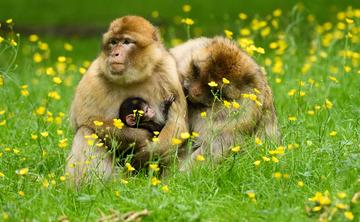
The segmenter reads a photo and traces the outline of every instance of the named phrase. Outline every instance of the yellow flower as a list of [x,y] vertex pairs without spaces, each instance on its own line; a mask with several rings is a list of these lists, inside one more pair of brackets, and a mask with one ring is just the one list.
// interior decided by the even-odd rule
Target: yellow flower
[[151,16],[154,18],[158,18],[159,16],[159,11],[155,11],[157,10],[151,12]]
[[274,17],[278,17],[282,15],[282,10],[281,9],[277,9],[273,11],[273,15]]
[[21,95],[25,97],[29,96],[29,91],[26,89],[22,89],[21,91]]
[[46,179],[42,182],[42,186],[45,188],[48,188],[50,184],[48,180]]
[[280,78],[276,78],[275,81],[277,84],[281,83],[282,81],[282,79]]
[[193,138],[201,136],[200,135],[200,134],[196,132],[192,132],[191,137]]
[[249,29],[245,28],[241,29],[240,30],[240,34],[243,36],[248,36],[252,33],[251,32]]
[[269,162],[270,160],[271,159],[265,156],[262,157],[262,158],[265,162]]
[[249,17],[244,13],[239,13],[239,17],[241,20],[245,20]]
[[294,116],[289,116],[288,119],[290,121],[296,121],[298,119]]
[[251,191],[247,191],[249,192],[246,192],[247,196],[251,199],[254,199],[256,196],[255,192]]
[[2,215],[3,220],[8,220],[9,218],[9,214],[7,212],[3,212]]
[[129,172],[131,172],[135,170],[135,169],[130,163],[126,163],[125,166]]
[[116,128],[121,129],[123,128],[124,124],[120,119],[113,119],[113,124]]
[[348,208],[348,206],[342,203],[337,203],[336,206],[336,208],[340,209],[344,209],[343,210]]
[[172,145],[178,145],[182,143],[182,140],[181,140],[177,138],[172,138]]
[[224,30],[224,32],[226,36],[228,39],[232,39],[233,33],[232,31],[228,30]]
[[180,21],[185,24],[190,26],[194,24],[194,21],[192,19],[188,18],[185,18]]
[[61,97],[58,92],[54,91],[50,91],[48,94],[48,98],[49,97],[55,100],[60,100],[61,98]]
[[253,164],[256,166],[259,166],[261,162],[260,160],[256,160]]
[[64,148],[68,146],[68,139],[64,138],[66,139],[63,139],[59,140],[58,145],[59,148]]
[[39,36],[35,34],[33,34],[29,36],[29,41],[32,42],[37,42],[39,40]]
[[53,77],[53,81],[54,83],[59,85],[60,83],[61,85],[62,81],[60,77]]
[[309,110],[307,113],[307,114],[312,116],[316,114],[315,113],[313,110]]
[[58,62],[63,63],[67,61],[65,60],[67,60],[65,56],[60,56],[57,58]]
[[115,191],[114,194],[116,197],[120,197],[120,191]]
[[199,154],[199,155],[196,156],[196,161],[204,161],[205,160],[204,156]]
[[0,172],[0,177],[4,177],[6,175],[4,173]]
[[352,220],[354,219],[354,216],[352,212],[350,211],[345,211],[344,214],[345,218],[351,221]]
[[165,185],[161,187],[161,190],[166,193],[169,192],[169,187],[166,185]]
[[157,163],[153,163],[155,164],[149,164],[149,167],[150,169],[155,171],[156,172],[160,170],[160,169]]
[[62,180],[62,182],[66,180],[66,177],[64,176],[60,176],[60,178],[59,178],[61,182]]
[[39,49],[45,51],[49,49],[49,47],[47,43],[39,42],[38,43]]
[[279,162],[278,157],[277,159],[274,155],[272,158],[272,160],[274,163],[278,163]]
[[40,134],[44,137],[48,137],[49,133],[45,131],[46,132],[41,132]]
[[152,140],[154,143],[159,143],[160,141],[161,140],[157,137],[153,137]]
[[338,192],[337,195],[340,199],[343,199],[348,195],[344,192]]
[[260,138],[256,137],[255,138],[255,144],[258,145],[262,145],[262,142]]
[[317,206],[312,209],[313,212],[317,212],[321,210],[322,208],[322,206]]
[[295,95],[296,91],[295,89],[291,89],[288,93],[289,96],[291,96]]
[[223,101],[225,107],[228,109],[230,109],[232,105],[231,103],[226,100]]
[[355,21],[349,18],[347,18],[345,19],[348,24],[353,24],[354,22]]
[[241,152],[240,151],[240,146],[236,146],[232,148],[231,147],[231,151],[235,153]]
[[97,126],[102,126],[104,123],[100,121],[95,121],[97,120],[93,121],[94,125]]
[[24,197],[25,195],[26,194],[22,191],[18,191],[19,196]]
[[160,180],[155,177],[152,177],[151,180],[151,184],[154,186],[156,186],[160,184],[162,182]]
[[239,109],[240,108],[240,104],[238,102],[234,101],[233,100],[232,105],[234,109]]
[[40,63],[43,59],[40,53],[35,53],[33,56],[33,61],[36,63]]
[[257,52],[261,54],[265,54],[265,52],[264,48],[260,47],[258,47],[256,48],[256,52]]
[[191,6],[188,4],[186,4],[182,6],[182,10],[187,13],[188,12],[192,11],[191,10]]
[[336,77],[330,76],[329,79],[334,82],[338,83],[339,82]]
[[325,106],[327,109],[331,109],[333,107],[333,103],[327,99],[326,98],[325,105]]
[[200,115],[203,119],[204,118],[207,116],[207,113],[205,112],[201,112]]
[[219,85],[213,81],[212,81],[207,84],[211,87],[216,87]]
[[73,50],[73,46],[69,43],[64,43],[64,49],[67,51],[72,51]]
[[336,131],[331,131],[329,134],[329,135],[334,137],[335,135],[336,137],[337,133]]
[[275,172],[273,175],[274,178],[276,179],[280,179],[282,176],[283,175],[279,172]]
[[86,70],[86,68],[82,67],[80,67],[79,70],[80,74],[85,74]]
[[20,175],[27,175],[29,171],[29,169],[27,168],[23,168],[21,169],[16,171],[17,174]]
[[17,42],[13,39],[10,40],[10,45],[15,47],[16,45],[17,47]]
[[6,22],[7,24],[11,24],[13,21],[13,19],[9,18],[11,19],[7,19]]
[[183,139],[187,139],[191,136],[190,135],[188,132],[184,132],[180,134],[180,137]]
[[298,181],[297,184],[299,187],[303,187],[304,186],[304,182],[302,181]]
[[120,178],[120,183],[125,184],[125,185],[129,183],[127,180],[121,179]]
[[230,84],[230,81],[228,79],[224,78],[222,78],[223,85],[224,84]]

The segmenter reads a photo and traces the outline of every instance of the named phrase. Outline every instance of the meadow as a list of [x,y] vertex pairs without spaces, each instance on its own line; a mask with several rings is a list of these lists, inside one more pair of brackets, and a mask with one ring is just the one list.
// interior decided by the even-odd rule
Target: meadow
[[[343,6],[327,16],[314,14],[306,5],[298,4],[281,8],[265,5],[268,11],[246,13],[237,9],[236,17],[216,18],[218,24],[226,24],[212,27],[201,18],[206,11],[192,5],[176,3],[178,17],[168,12],[156,11],[156,6],[146,17],[160,26],[164,43],[170,48],[190,38],[205,35],[223,35],[234,40],[264,68],[273,91],[282,137],[281,145],[251,137],[239,149],[233,149],[232,154],[220,164],[213,164],[206,155],[198,160],[192,172],[178,172],[174,167],[166,177],[158,177],[155,166],[147,172],[133,172],[129,166],[119,166],[121,173],[109,181],[96,180],[78,190],[71,189],[66,185],[68,178],[64,171],[67,155],[72,143],[73,130],[70,125],[68,113],[75,87],[100,48],[100,35],[83,38],[73,38],[46,36],[37,33],[17,34],[17,18],[5,18],[1,21],[0,36],[0,221],[122,221],[126,213],[147,210],[149,215],[139,216],[144,221],[360,221],[360,7]],[[80,14],[78,20],[80,25],[88,19]],[[19,21],[26,21],[28,13],[18,17]],[[47,23],[40,17],[34,23]],[[313,7],[313,11],[321,11],[321,7]],[[49,19],[49,23],[54,24],[58,21]],[[100,24],[109,21],[99,19]],[[9,5],[17,3],[8,1]]]

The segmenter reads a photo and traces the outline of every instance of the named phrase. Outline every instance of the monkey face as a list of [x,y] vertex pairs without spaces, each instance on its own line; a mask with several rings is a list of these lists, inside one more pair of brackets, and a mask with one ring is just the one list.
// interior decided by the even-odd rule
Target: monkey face
[[147,104],[146,103],[143,107],[144,114],[143,119],[145,121],[153,121],[155,117],[155,113],[156,114],[154,110]]
[[122,34],[122,36],[110,38],[107,43],[107,53],[108,51],[107,65],[109,68],[111,74],[114,75],[121,75],[129,64],[129,59],[128,59],[133,51],[136,50],[136,43],[134,39],[129,36],[123,36]]
[[135,16],[126,16],[113,21],[111,24],[108,31],[103,35],[102,47],[103,51],[102,54],[104,61],[103,67],[105,76],[113,82],[120,84],[125,84],[142,81],[150,75],[142,71],[144,68],[150,64],[154,64],[153,60],[160,56],[158,50],[159,46],[157,29],[146,20],[141,17]]
[[192,56],[192,61],[189,68],[188,75],[185,76],[184,81],[184,88],[190,102],[204,105],[209,107],[212,103],[214,98],[212,92],[218,88],[212,88],[207,84],[211,81],[218,81],[212,74],[212,69],[211,71],[212,64],[212,60],[207,50],[205,49],[201,49],[194,52]]

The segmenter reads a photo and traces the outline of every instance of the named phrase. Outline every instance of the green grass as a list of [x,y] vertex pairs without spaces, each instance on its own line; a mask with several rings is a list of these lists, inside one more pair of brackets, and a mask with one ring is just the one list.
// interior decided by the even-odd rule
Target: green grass
[[[282,11],[289,17],[281,19],[279,30],[272,28],[271,34],[264,38],[254,30],[250,37],[255,40],[255,45],[263,47],[267,53],[263,55],[255,53],[254,57],[258,63],[265,67],[273,91],[282,134],[282,145],[286,147],[284,155],[275,155],[280,163],[262,161],[263,156],[271,158],[270,150],[275,150],[275,146],[266,141],[261,146],[254,144],[254,138],[249,139],[238,154],[234,154],[220,164],[214,165],[208,162],[199,162],[192,172],[180,173],[174,170],[161,180],[161,186],[151,186],[150,177],[144,173],[134,174],[121,173],[108,182],[98,180],[76,191],[67,188],[66,183],[60,180],[64,173],[65,162],[72,141],[73,131],[70,126],[68,112],[75,86],[81,77],[78,70],[85,60],[93,60],[99,51],[100,39],[62,39],[51,37],[40,39],[50,44],[49,58],[37,64],[32,60],[34,53],[40,52],[36,44],[22,38],[19,47],[9,47],[7,43],[0,43],[0,74],[5,82],[0,88],[0,114],[0,122],[7,121],[0,129],[0,172],[5,175],[0,177],[0,220],[18,221],[23,220],[53,221],[65,216],[72,221],[93,221],[100,218],[102,213],[111,214],[110,209],[123,213],[147,209],[151,212],[143,221],[317,221],[323,212],[328,212],[338,203],[344,203],[355,216],[354,221],[359,221],[360,204],[349,201],[360,188],[360,91],[359,61],[355,58],[345,58],[339,54],[343,49],[359,53],[360,47],[359,42],[352,42],[356,36],[353,30],[353,38],[330,39],[327,47],[321,43],[327,33],[332,33],[337,29],[333,28],[323,33],[314,32],[317,22],[310,23],[306,21],[307,11]],[[52,77],[45,74],[44,68],[55,67],[57,56],[66,56],[68,60],[65,73],[56,72],[64,82],[59,85],[53,84]],[[315,207],[309,199],[317,192],[328,193],[332,204],[323,208],[320,212],[307,213],[306,207]],[[44,106],[56,118],[62,111],[65,115],[60,124],[47,121],[47,114],[40,116],[33,113],[40,106]],[[276,41],[282,35],[288,46],[281,54],[268,47],[270,42]],[[332,217],[333,221],[346,221],[343,210],[338,210]],[[277,56],[283,65],[280,75],[273,69]],[[61,96],[60,101],[48,98],[48,91],[57,91]],[[75,45],[72,52],[64,51],[63,45],[66,41]],[[28,85],[29,97],[22,96],[20,85]],[[59,139],[68,138],[67,148],[58,148]],[[227,21],[236,30],[240,29],[239,21],[234,19]],[[275,172],[288,174],[289,178],[274,179]],[[29,174],[21,176],[16,173],[21,168],[29,168]],[[176,36],[164,35],[166,46],[171,46],[171,39]],[[311,69],[302,75],[304,63],[311,63]],[[346,28],[359,27],[360,18],[354,18],[354,24]],[[330,110],[324,107],[326,99],[332,102],[333,106]],[[337,196],[337,192],[346,192],[347,196],[343,200]],[[175,28],[170,21],[168,26],[161,27],[167,31]],[[255,192],[256,202],[247,196],[249,192]],[[167,184],[170,190],[167,194],[160,188]],[[292,97],[287,94],[292,89],[298,90]],[[289,121],[288,116],[295,116],[297,121]],[[337,136],[329,136],[330,131],[337,131]],[[48,132],[50,136],[42,137],[40,132]],[[38,135],[38,140],[31,139],[31,134]],[[259,166],[253,165],[256,160],[262,160]],[[59,129],[64,130],[64,135],[56,134]],[[272,65],[266,65],[266,59],[271,59]],[[242,27],[250,27],[248,22],[243,22]],[[315,110],[315,115],[309,115],[308,110]],[[216,34],[223,34],[223,29],[219,28]],[[339,82],[332,81],[328,77],[335,77]],[[121,183],[120,179],[128,180],[128,184]],[[44,180],[50,183],[48,187],[44,187]],[[234,39],[238,38],[238,32],[234,31]],[[305,96],[300,96],[299,91],[306,92]],[[304,183],[303,187],[298,186],[299,181]],[[23,191],[25,196],[19,195],[18,191]],[[282,83],[275,82],[278,77]],[[13,57],[15,62],[10,66]],[[346,35],[348,31],[340,31]],[[321,107],[316,111],[315,106]],[[120,195],[115,195],[118,190]]]

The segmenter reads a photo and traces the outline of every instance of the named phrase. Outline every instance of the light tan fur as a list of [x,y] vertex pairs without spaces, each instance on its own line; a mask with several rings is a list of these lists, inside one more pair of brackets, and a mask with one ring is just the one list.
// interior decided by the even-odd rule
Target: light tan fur
[[[174,57],[177,62],[179,74],[188,99],[190,130],[200,133],[200,135],[195,146],[200,146],[191,155],[190,163],[184,163],[183,169],[188,167],[198,154],[210,153],[211,158],[218,159],[228,153],[231,146],[241,143],[241,135],[256,135],[263,138],[267,137],[275,141],[279,141],[280,135],[277,124],[277,120],[271,90],[267,82],[266,77],[261,69],[251,57],[240,49],[235,42],[229,40],[222,37],[216,37],[214,38],[204,38],[194,39],[187,42],[170,50],[170,52]],[[215,102],[210,88],[207,84],[211,81],[216,82],[222,91],[222,98],[230,102],[237,101],[241,106],[241,113],[235,117],[229,118],[229,110],[225,108],[222,102]],[[259,106],[253,101],[243,98],[242,94],[249,94],[249,93],[256,94],[257,100],[263,105]],[[224,77],[229,80],[230,84],[223,85],[222,79]],[[207,113],[207,119],[200,117],[201,111]],[[255,93],[254,89],[260,90],[260,94]]]
[[[79,83],[77,87],[71,109],[71,120],[76,131],[71,152],[68,159],[67,171],[77,185],[88,172],[93,171],[101,177],[109,177],[112,172],[114,163],[109,150],[103,147],[89,146],[83,136],[97,133],[101,139],[109,136],[121,143],[117,149],[127,149],[130,143],[136,142],[137,152],[136,156],[142,163],[147,161],[151,152],[155,155],[166,157],[172,138],[177,136],[181,132],[187,132],[187,106],[177,72],[175,61],[158,39],[157,30],[145,19],[135,16],[128,16],[115,20],[110,26],[108,32],[104,34],[104,45],[111,36],[120,36],[124,34],[136,39],[136,50],[129,55],[124,73],[114,75],[109,71],[107,60],[109,53],[104,49],[91,65]],[[124,126],[121,130],[113,126],[113,119],[119,118],[119,108],[123,101],[130,97],[140,97],[147,101],[156,111],[157,119],[164,123],[164,118],[160,109],[160,104],[170,95],[175,95],[176,99],[169,109],[168,118],[159,136],[160,144],[155,150],[149,150],[146,139],[150,139],[151,135],[147,130],[128,127]],[[104,122],[102,126],[93,125],[95,120]],[[84,164],[85,160],[90,160],[90,164]]]

